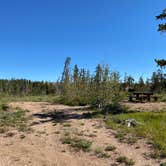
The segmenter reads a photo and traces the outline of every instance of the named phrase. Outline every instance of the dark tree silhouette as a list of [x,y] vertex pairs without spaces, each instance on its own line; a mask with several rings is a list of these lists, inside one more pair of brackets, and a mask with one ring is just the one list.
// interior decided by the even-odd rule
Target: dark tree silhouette
[[166,60],[164,59],[155,59],[155,61],[160,68],[165,68],[166,66]]
[[[166,66],[166,60],[164,59],[155,59],[155,61],[160,68],[165,68]],[[156,16],[157,21],[158,20],[162,20],[166,19],[166,9],[164,9],[162,13],[160,15]],[[158,29],[158,31],[165,32],[166,30],[166,23],[162,23],[164,24],[159,24]]]
[[[162,13],[160,15],[156,16],[157,21],[158,20],[162,20],[166,19],[166,9],[164,9]],[[158,29],[158,31],[162,31],[160,32],[166,31],[166,23],[162,23],[164,24],[159,24]]]

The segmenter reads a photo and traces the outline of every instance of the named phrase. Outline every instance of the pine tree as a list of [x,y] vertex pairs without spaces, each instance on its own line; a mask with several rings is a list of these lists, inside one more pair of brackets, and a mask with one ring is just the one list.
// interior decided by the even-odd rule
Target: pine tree
[[164,59],[155,59],[155,61],[157,64],[161,69],[166,67],[166,60]]
[[61,82],[69,82],[70,76],[70,68],[71,58],[69,57],[67,57],[65,63],[63,72]]
[[95,74],[94,81],[96,84],[98,86],[102,80],[102,68],[100,64],[98,64],[96,68]]
[[145,84],[142,76],[141,76],[138,81],[138,84],[139,88],[138,86],[139,91],[143,91],[145,88]]
[[[160,66],[161,68],[165,68],[166,66],[166,60],[164,59],[155,59],[155,61],[159,67]],[[157,21],[158,20],[162,20],[166,19],[166,9],[164,9],[162,13],[160,15],[156,16]],[[163,32],[165,32],[166,30],[166,23],[162,23],[164,24],[159,24],[158,29],[158,31]]]
[[63,72],[61,81],[62,85],[62,94],[65,96],[68,90],[70,83],[70,68],[71,58],[69,57],[67,57],[65,63]]
[[74,73],[73,76],[74,74],[73,78],[74,76],[73,80],[74,78],[74,83],[77,84],[78,83],[79,75],[79,70],[77,65],[75,65],[74,68]]
[[[166,9],[164,9],[162,13],[160,15],[156,16],[156,19],[161,20],[162,20],[166,19]],[[162,23],[164,24],[159,24],[158,31],[162,31],[162,32],[166,31],[166,23]]]

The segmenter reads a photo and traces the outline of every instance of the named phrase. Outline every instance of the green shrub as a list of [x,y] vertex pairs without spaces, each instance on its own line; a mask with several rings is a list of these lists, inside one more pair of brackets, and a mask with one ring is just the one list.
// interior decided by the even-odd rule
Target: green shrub
[[96,156],[100,158],[109,158],[111,156],[107,153],[103,152],[104,151],[100,148],[96,148],[95,151],[94,151]]
[[14,127],[21,131],[25,131],[27,128],[27,123],[28,119],[25,115],[25,111],[21,110],[11,110],[5,111],[1,110],[0,113],[0,126],[2,131],[2,128],[13,127]]
[[92,144],[93,143],[88,140],[74,137],[75,138],[73,138],[69,136],[64,138],[63,137],[62,141],[65,145],[66,144],[72,145],[70,146],[78,150],[82,150],[82,151],[86,152],[90,151],[90,148]]
[[124,106],[123,106],[116,102],[117,103],[113,103],[106,105],[102,112],[102,113],[107,114],[105,113],[113,114],[117,114],[126,113],[127,112],[127,108]]
[[124,139],[125,140],[126,133],[123,132],[119,132],[115,134],[115,138],[117,138],[121,143]]
[[120,163],[123,163],[127,166],[131,166],[135,164],[135,163],[132,159],[128,159],[128,158],[124,156],[121,156],[117,158],[116,161]]
[[106,147],[105,150],[106,151],[115,151],[116,149],[116,147],[112,145],[110,145]]
[[137,142],[137,138],[133,136],[129,136],[131,137],[126,138],[126,141],[127,143],[132,145],[133,144]]
[[159,96],[159,100],[162,102],[166,102],[166,94],[160,94]]
[[161,162],[160,166],[166,166],[166,162],[162,163]]
[[3,103],[2,105],[1,103],[1,107],[3,111],[5,111],[9,110],[9,106],[7,104]]

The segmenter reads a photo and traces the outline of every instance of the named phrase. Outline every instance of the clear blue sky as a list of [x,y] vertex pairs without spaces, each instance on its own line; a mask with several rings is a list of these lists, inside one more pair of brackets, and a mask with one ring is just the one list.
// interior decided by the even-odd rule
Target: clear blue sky
[[0,78],[25,78],[35,80],[48,80],[53,81],[60,77],[63,69],[63,65],[66,57],[70,55],[73,64],[77,63],[80,67],[84,67],[93,71],[95,67],[98,63],[105,63],[111,65],[112,69],[119,71],[122,76],[125,72],[132,75],[136,78],[141,75],[145,77],[150,76],[157,68],[154,62],[154,58],[166,58],[166,34],[160,34],[157,30],[157,26],[159,22],[155,20],[155,16],[161,12],[166,6],[165,0],[6,0],[0,2]]

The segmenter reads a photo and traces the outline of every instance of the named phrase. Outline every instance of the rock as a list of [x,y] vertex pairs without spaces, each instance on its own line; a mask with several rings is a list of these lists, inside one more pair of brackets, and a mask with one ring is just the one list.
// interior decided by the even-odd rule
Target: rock
[[127,124],[127,127],[134,127],[140,124],[142,124],[134,119],[128,119],[126,120],[125,120],[123,124]]

